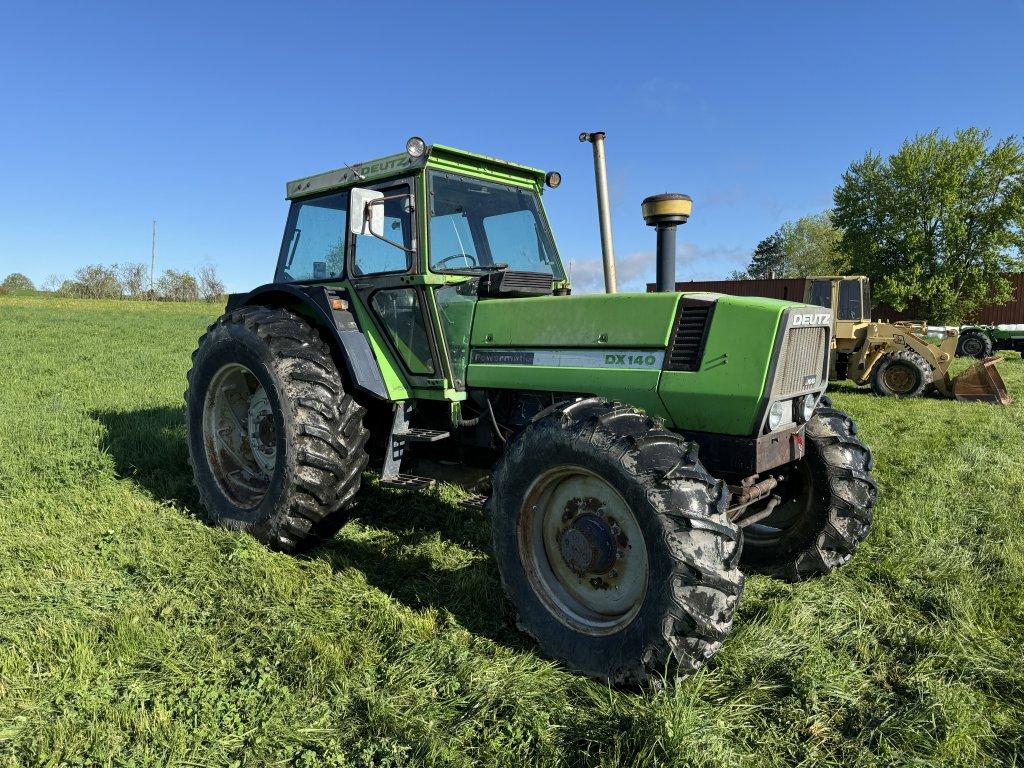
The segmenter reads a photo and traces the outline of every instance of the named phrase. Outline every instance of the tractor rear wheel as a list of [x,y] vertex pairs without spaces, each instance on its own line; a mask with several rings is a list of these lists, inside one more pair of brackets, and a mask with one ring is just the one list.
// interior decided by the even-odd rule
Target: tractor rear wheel
[[505,591],[517,611],[519,627],[537,640],[542,651],[574,670],[615,684],[636,685],[662,675],[687,674],[697,669],[717,651],[730,628],[744,580],[738,566],[740,543],[738,530],[726,519],[724,488],[701,467],[693,445],[635,408],[591,398],[552,407],[540,415],[508,445],[494,472],[490,504],[494,552]]
[[344,522],[344,512],[358,488],[367,460],[365,445],[369,435],[362,422],[364,411],[344,390],[342,380],[328,348],[315,329],[297,315],[282,308],[248,307],[221,316],[199,341],[185,393],[188,454],[200,498],[211,522],[244,531],[277,550],[292,551],[331,536]]
[[993,341],[987,334],[979,330],[969,330],[961,334],[959,338],[955,354],[958,357],[973,357],[979,359],[983,359],[992,355],[993,347]]
[[799,581],[826,574],[848,562],[858,545],[869,533],[878,488],[869,473],[874,465],[870,450],[856,438],[856,426],[848,415],[832,407],[826,397],[822,402],[806,426],[806,452],[804,458],[790,467],[779,489],[782,500],[770,516],[743,529],[744,543],[742,564],[745,569],[768,574],[787,581]]
[[932,369],[921,355],[908,350],[901,350],[884,354],[875,365],[871,375],[872,387],[875,393],[881,396],[893,396],[903,398],[920,396],[932,382]]

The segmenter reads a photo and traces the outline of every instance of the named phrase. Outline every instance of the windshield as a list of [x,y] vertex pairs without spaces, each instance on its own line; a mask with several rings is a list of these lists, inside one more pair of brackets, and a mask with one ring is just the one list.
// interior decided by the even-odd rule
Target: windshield
[[430,172],[430,248],[431,268],[435,271],[471,272],[502,268],[550,274],[554,280],[561,280],[564,276],[546,220],[541,211],[537,193],[525,189],[438,172]]

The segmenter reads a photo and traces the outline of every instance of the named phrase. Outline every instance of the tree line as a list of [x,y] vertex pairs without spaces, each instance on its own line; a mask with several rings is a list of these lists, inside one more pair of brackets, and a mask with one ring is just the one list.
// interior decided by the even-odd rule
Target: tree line
[[1012,298],[1012,286],[1004,274],[1024,270],[1024,145],[1012,136],[993,143],[990,132],[971,127],[946,138],[934,132],[909,139],[888,158],[869,151],[863,159],[851,163],[834,191],[832,209],[787,223],[758,243],[745,270],[731,274],[734,279],[801,277],[816,275],[865,274],[872,279],[875,299],[901,311],[909,308],[934,321],[958,324],[972,317],[984,306],[1003,304]]
[[[38,290],[70,298],[181,301],[200,301],[215,302],[221,300],[226,290],[215,266],[207,264],[199,268],[196,273],[167,269],[154,281],[147,267],[139,263],[105,265],[98,264],[82,266],[70,278],[60,274],[52,274],[45,279]],[[34,293],[37,288],[28,277],[20,273],[11,273],[0,284],[0,295]]]

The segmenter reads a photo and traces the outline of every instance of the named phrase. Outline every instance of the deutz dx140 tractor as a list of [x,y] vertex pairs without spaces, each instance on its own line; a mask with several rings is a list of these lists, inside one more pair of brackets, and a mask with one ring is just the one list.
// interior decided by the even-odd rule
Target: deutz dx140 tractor
[[[869,531],[876,494],[870,451],[858,440],[853,422],[825,398],[832,318],[823,308],[768,299],[670,292],[573,295],[541,202],[544,186],[558,186],[558,175],[414,139],[403,153],[288,183],[291,205],[273,282],[229,298],[226,311],[198,342],[186,391],[188,446],[196,484],[211,520],[289,552],[322,540],[337,532],[367,470],[378,472],[382,486],[416,491],[434,482],[411,472],[416,456],[493,468],[488,495],[466,499],[467,515],[484,508],[492,524],[494,557],[520,626],[550,656],[579,672],[626,686],[694,670],[717,651],[731,626],[747,570],[794,581],[824,574],[846,563]],[[692,203],[685,195],[659,195],[644,202],[648,223],[686,221]]]

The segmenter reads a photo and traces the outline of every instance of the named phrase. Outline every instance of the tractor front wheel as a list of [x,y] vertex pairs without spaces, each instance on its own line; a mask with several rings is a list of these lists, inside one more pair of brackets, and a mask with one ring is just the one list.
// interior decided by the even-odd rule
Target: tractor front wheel
[[344,511],[359,487],[362,472],[368,462],[365,446],[369,434],[362,423],[364,411],[344,390],[342,380],[328,348],[314,328],[286,308],[248,307],[222,315],[199,341],[185,393],[188,450],[196,487],[211,522],[236,530],[243,530],[276,549],[292,551],[332,535],[344,521]]
[[870,474],[873,464],[870,450],[856,438],[856,426],[848,415],[835,408],[824,398],[806,427],[806,452],[804,458],[789,467],[778,489],[779,502],[770,516],[743,528],[744,544],[742,564],[745,569],[768,574],[786,581],[799,581],[829,573],[849,561],[858,545],[868,536],[878,489]]
[[517,612],[519,627],[535,639],[543,652],[574,670],[615,684],[640,685],[657,676],[692,673],[716,652],[730,628],[744,579],[738,567],[739,531],[726,519],[724,488],[701,467],[692,444],[634,408],[593,398],[557,406],[542,413],[510,443],[494,471],[490,504],[494,552],[505,591]]
[[884,354],[875,365],[871,376],[872,388],[877,395],[909,398],[921,395],[932,382],[932,370],[926,360],[920,355],[912,351],[903,350]]

